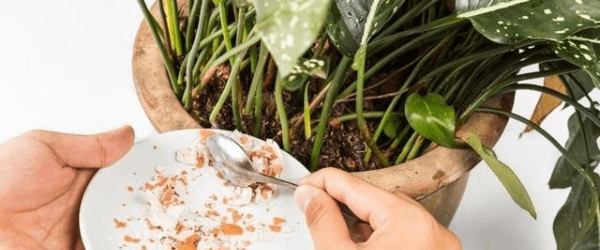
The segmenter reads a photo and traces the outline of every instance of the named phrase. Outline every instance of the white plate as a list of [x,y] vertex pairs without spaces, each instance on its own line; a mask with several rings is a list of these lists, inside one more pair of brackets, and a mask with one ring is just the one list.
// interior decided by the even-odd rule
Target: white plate
[[[190,147],[198,137],[198,129],[170,132],[149,137],[135,144],[125,157],[111,166],[100,170],[94,177],[87,188],[82,201],[79,220],[81,233],[84,245],[87,250],[102,250],[119,249],[123,245],[124,229],[116,230],[114,219],[120,219],[143,215],[149,210],[143,205],[146,201],[143,195],[139,192],[127,192],[129,186],[139,187],[144,183],[150,181],[155,175],[155,166],[159,165],[166,166],[164,171],[166,175],[178,173],[185,165],[175,160],[176,151]],[[285,224],[292,231],[285,233],[274,233],[269,240],[254,240],[248,249],[313,249],[312,241],[305,223],[305,217],[295,205],[292,191],[280,189],[280,193],[272,198],[266,203],[257,203],[244,206],[244,211],[253,213],[256,218],[265,221],[279,215],[287,220]],[[205,198],[212,194],[219,194],[226,191],[215,187],[220,180],[213,174],[202,173],[201,181],[194,182],[193,198]],[[283,152],[285,165],[281,178],[289,181],[296,182],[309,173],[299,162],[288,154]],[[188,197],[182,196],[187,206],[194,206],[195,200]],[[145,234],[141,228],[135,233],[139,236]],[[214,171],[214,169],[205,167],[200,171]],[[134,249],[141,249],[141,245]]]

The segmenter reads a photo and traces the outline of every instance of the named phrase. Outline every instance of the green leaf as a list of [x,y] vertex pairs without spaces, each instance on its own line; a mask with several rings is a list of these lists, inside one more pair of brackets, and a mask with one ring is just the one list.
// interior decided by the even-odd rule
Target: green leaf
[[598,54],[600,51],[600,28],[596,28],[594,29],[588,29],[577,33],[577,34],[568,37],[563,41],[556,42],[552,44],[555,53],[569,62],[582,68],[592,79],[596,87],[600,87],[600,62]]
[[581,30],[600,26],[600,1],[592,0],[471,0],[467,1],[456,1],[456,7],[459,18],[468,18],[479,32],[494,42],[508,43],[527,38],[560,41],[572,35]]
[[493,150],[484,146],[477,135],[470,133],[467,136],[466,141],[481,158],[485,161],[488,166],[497,177],[515,202],[518,205],[529,213],[534,219],[537,216],[535,208],[525,188],[519,179],[510,167],[498,160]]
[[410,126],[422,136],[434,142],[449,148],[456,147],[455,136],[455,127],[456,119],[454,109],[446,104],[443,97],[438,94],[431,93],[423,97],[416,93],[412,93],[408,98],[405,105],[405,113]]
[[[553,228],[558,250],[570,250],[574,249],[581,250],[594,250],[599,249],[600,245],[597,223],[592,205],[590,189],[581,175],[572,178],[572,187],[569,195],[565,203],[557,214],[554,221]],[[591,172],[594,182],[596,186],[600,185],[599,176],[595,173]]]
[[[368,15],[375,0],[335,0],[330,12],[327,17],[327,22],[326,29],[332,42],[341,53],[349,57],[353,57],[360,46],[363,36]],[[370,37],[384,27],[386,23],[390,20],[392,16],[406,0],[387,0],[379,2],[377,10],[373,19],[373,26],[368,35]]]
[[311,76],[323,79],[327,78],[328,73],[329,69],[329,63],[323,60],[317,59],[306,59],[302,58],[297,65],[293,68],[288,76],[284,80],[283,86],[286,90],[291,91],[297,90],[303,86],[303,84],[307,83],[307,77]]
[[401,122],[401,120],[399,116],[390,116],[383,129],[384,133],[390,138],[396,138],[398,135],[399,125]]
[[[568,152],[580,165],[588,167],[592,169],[596,167],[598,163],[592,160],[600,157],[600,150],[596,142],[600,135],[600,127],[596,126],[590,119],[582,115],[582,121],[585,128],[585,135],[576,113],[575,113],[568,119],[569,138],[565,144],[565,148]],[[557,162],[549,182],[550,188],[565,188],[570,187],[574,178],[579,174],[571,165],[565,156],[561,156]],[[587,139],[589,155],[592,159],[587,159],[585,150],[585,140]],[[597,110],[593,109],[594,114],[598,114]]]
[[[591,78],[586,72],[582,71],[576,71],[576,72],[565,74],[559,76],[562,80],[569,88],[572,92],[574,100],[579,100],[584,97],[593,90],[595,86]],[[539,66],[544,70],[553,70],[568,67],[573,64],[565,61],[558,61],[556,62],[543,63]],[[568,104],[565,104],[565,108],[569,106]]]
[[267,47],[278,67],[279,74],[283,77],[287,76],[303,54],[314,42],[325,21],[329,8],[329,0],[281,0],[277,1],[267,0],[253,0],[254,5],[257,17],[257,22],[254,27]]

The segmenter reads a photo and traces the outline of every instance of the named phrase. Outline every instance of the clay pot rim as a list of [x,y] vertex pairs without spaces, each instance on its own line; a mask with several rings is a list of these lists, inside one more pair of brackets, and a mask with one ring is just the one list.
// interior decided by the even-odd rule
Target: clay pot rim
[[[409,162],[382,169],[352,173],[364,180],[389,192],[406,194],[416,199],[421,199],[454,182],[475,166],[480,160],[478,156],[470,150],[462,149],[449,149],[441,147],[437,147]],[[143,20],[135,39],[132,67],[136,90],[141,103],[151,123],[158,132],[162,132],[200,127],[181,105],[172,90],[163,66],[162,60],[148,26]],[[475,113],[459,130],[456,136],[464,138],[469,131],[479,135],[483,144],[489,147],[493,147],[500,137],[506,125],[508,118],[493,114],[479,114]],[[515,94],[508,94],[491,99],[483,106],[511,110]]]

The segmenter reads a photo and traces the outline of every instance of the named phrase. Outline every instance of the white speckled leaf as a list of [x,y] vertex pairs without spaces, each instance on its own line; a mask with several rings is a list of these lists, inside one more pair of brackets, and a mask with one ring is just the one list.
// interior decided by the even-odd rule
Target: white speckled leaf
[[586,30],[569,37],[564,41],[557,42],[553,45],[555,53],[569,62],[582,68],[587,74],[591,76],[596,87],[600,88],[600,62],[598,54],[600,47],[600,28]]
[[373,24],[368,35],[369,37],[381,30],[392,17],[400,7],[404,4],[405,0],[387,0],[383,1],[369,0],[335,0],[330,12],[327,17],[326,29],[333,43],[340,52],[347,56],[353,56],[360,47],[366,24],[368,15],[373,7],[373,3],[377,1],[377,13],[373,17]]
[[542,39],[559,41],[579,31],[587,28],[600,27],[600,1],[595,0],[497,0],[456,0],[456,7],[459,18],[469,18],[477,30],[491,40],[502,43],[510,43],[525,38]]
[[329,0],[253,0],[257,16],[257,23],[255,27],[276,63],[281,76],[287,76],[307,49],[313,44],[324,23],[329,7]]
[[291,91],[296,91],[306,83],[307,77],[314,77],[324,79],[327,77],[329,70],[329,64],[327,61],[318,59],[308,59],[300,58],[298,64],[293,67],[289,75],[285,77],[283,85],[286,90]]

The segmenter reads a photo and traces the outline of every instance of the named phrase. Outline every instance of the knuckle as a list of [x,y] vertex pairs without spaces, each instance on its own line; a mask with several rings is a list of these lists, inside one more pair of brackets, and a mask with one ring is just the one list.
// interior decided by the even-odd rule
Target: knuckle
[[107,164],[107,148],[105,140],[104,140],[98,135],[93,135],[94,138],[96,146],[95,147],[97,151],[97,155],[98,159],[97,161],[99,166],[106,166]]
[[306,221],[309,228],[317,228],[326,216],[328,216],[328,210],[324,204],[313,199],[307,206],[305,216],[306,214]]
[[42,138],[45,133],[46,132],[41,130],[35,129],[37,130],[30,130],[24,133],[23,132],[23,136],[27,137]]

